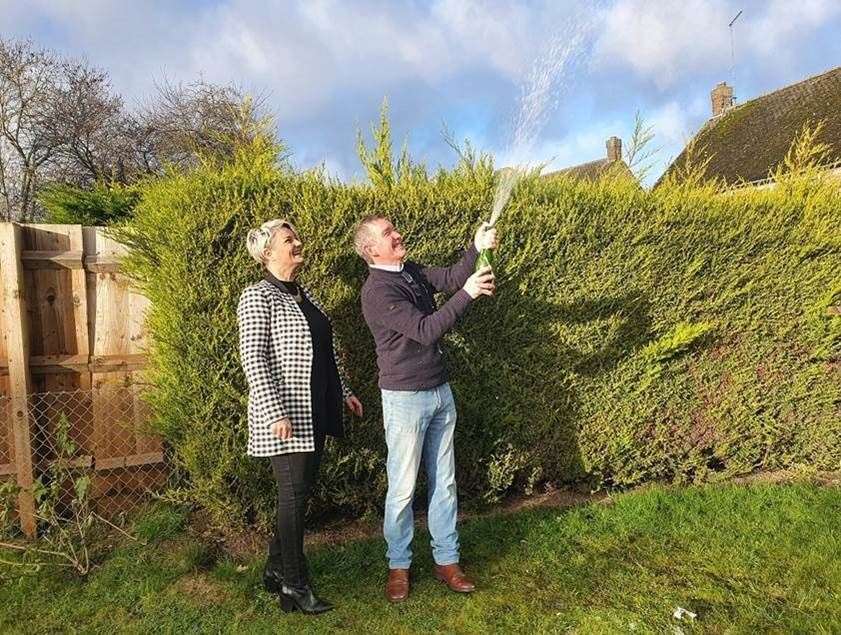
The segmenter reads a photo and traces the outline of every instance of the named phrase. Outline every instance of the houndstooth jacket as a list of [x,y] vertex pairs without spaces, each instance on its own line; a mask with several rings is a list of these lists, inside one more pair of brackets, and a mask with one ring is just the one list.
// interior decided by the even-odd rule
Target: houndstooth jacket
[[[249,388],[247,418],[249,431],[247,449],[247,455],[258,457],[315,450],[310,386],[313,351],[310,330],[304,315],[294,298],[264,279],[246,288],[241,295],[237,309],[240,355]],[[270,425],[286,416],[291,421],[293,434],[289,440],[281,440],[271,432]],[[344,398],[351,396],[343,366],[336,352],[336,338],[334,333],[334,355]],[[298,285],[302,293],[324,314],[324,309],[303,286]]]

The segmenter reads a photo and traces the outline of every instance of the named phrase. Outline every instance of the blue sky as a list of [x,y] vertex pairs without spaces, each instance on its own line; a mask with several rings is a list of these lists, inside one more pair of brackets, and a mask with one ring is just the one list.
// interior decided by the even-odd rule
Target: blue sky
[[[476,147],[494,154],[499,165],[525,160],[548,163],[549,170],[604,157],[606,138],[614,134],[628,142],[636,110],[653,126],[659,151],[652,178],[657,176],[710,115],[709,91],[718,81],[732,81],[728,22],[741,8],[744,12],[736,24],[735,91],[740,102],[841,65],[841,0],[651,0],[543,1],[449,0],[393,2],[318,0],[109,2],[105,0],[0,0],[0,33],[5,37],[28,37],[49,48],[86,59],[110,72],[114,87],[130,105],[144,98],[162,78],[186,82],[201,75],[212,82],[234,82],[248,90],[267,93],[280,137],[290,146],[295,164],[303,168],[319,164],[346,181],[362,177],[355,149],[356,128],[369,129],[384,98],[388,98],[396,143],[407,140],[412,157],[433,167],[453,164],[454,154],[441,137],[444,124],[459,139],[469,138]],[[548,88],[546,115],[530,142],[512,150],[513,131],[522,96],[534,69],[553,65],[557,72]],[[574,42],[566,58],[559,52]]]

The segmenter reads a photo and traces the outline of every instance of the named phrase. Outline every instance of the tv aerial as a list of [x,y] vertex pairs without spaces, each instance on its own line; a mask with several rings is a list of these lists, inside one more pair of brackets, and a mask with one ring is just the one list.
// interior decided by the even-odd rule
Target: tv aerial
[[[730,33],[731,55],[731,83],[735,90],[736,81],[735,72],[735,40],[734,31],[735,33],[734,25],[744,11],[740,9],[738,12],[728,25]],[[733,98],[735,104],[735,95]]]

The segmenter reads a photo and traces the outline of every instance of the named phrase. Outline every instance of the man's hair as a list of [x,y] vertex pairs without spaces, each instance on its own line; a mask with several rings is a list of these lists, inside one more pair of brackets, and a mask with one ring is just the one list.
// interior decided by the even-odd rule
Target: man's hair
[[361,219],[356,227],[354,235],[354,246],[356,253],[368,263],[370,264],[371,260],[365,250],[373,241],[374,236],[370,226],[374,221],[387,219],[382,214],[370,214]]

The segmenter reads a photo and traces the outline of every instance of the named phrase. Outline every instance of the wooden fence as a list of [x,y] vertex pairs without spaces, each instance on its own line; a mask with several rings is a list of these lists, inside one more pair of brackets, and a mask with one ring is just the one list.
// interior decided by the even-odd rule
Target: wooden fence
[[15,477],[20,488],[17,510],[21,526],[27,536],[36,535],[37,510],[33,496],[33,483],[47,473],[56,454],[55,438],[57,425],[67,425],[72,442],[74,468],[89,470],[92,476],[91,496],[94,504],[114,507],[161,483],[166,474],[162,444],[158,438],[144,430],[146,415],[139,393],[145,361],[144,314],[149,302],[129,287],[128,281],[118,270],[123,247],[106,236],[103,228],[68,225],[0,223],[0,280],[2,284],[0,323],[4,336],[0,346],[0,398],[7,406],[0,409],[0,479]]

